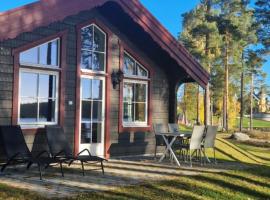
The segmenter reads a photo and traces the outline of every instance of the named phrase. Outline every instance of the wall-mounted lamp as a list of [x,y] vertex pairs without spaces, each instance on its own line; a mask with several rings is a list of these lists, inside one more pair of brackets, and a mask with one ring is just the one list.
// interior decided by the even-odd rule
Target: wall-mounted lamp
[[122,70],[120,68],[117,72],[113,70],[113,71],[111,75],[112,82],[113,86],[113,89],[116,89],[116,86],[123,80],[124,74]]

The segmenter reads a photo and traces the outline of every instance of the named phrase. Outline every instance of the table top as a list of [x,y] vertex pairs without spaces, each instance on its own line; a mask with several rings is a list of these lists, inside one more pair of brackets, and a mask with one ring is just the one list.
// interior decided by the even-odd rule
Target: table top
[[156,135],[172,136],[181,137],[191,137],[192,133],[190,132],[176,132],[174,133],[170,132],[166,132],[164,133],[156,133]]

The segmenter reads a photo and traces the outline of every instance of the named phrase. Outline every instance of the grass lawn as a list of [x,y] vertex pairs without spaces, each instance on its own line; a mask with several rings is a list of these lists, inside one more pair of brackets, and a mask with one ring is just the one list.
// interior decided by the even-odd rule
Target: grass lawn
[[[140,185],[121,187],[115,190],[107,192],[95,192],[83,194],[80,194],[76,197],[69,199],[104,199],[109,200],[134,199],[138,200],[155,199],[195,199],[225,199],[270,199],[270,149],[266,148],[256,147],[227,140],[220,138],[224,136],[222,134],[218,139],[216,144],[217,148],[217,156],[219,160],[218,166],[222,166],[222,162],[226,161],[230,161],[235,163],[242,162],[246,163],[244,168],[242,169],[240,164],[235,170],[230,170],[222,172],[207,172],[203,171],[198,175],[176,177],[170,180],[161,180],[157,182],[146,182]],[[43,199],[41,197],[29,192],[8,187],[0,184],[0,199]],[[211,152],[207,154],[211,156]]]
[[[266,128],[270,128],[270,122],[262,120],[254,119],[253,120],[253,127],[256,127],[261,128],[259,127]],[[243,126],[244,128],[248,128],[249,126],[249,118],[243,118]],[[239,127],[239,118],[237,121],[236,127]]]

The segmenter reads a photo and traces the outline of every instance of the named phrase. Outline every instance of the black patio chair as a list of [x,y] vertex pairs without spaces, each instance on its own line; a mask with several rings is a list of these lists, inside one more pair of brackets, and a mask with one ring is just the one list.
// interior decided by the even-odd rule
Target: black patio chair
[[42,167],[47,168],[52,164],[60,164],[61,172],[62,176],[64,176],[63,172],[62,165],[63,160],[55,159],[51,157],[47,151],[43,151],[38,153],[37,156],[33,156],[29,149],[28,148],[26,143],[20,126],[0,126],[0,138],[2,141],[3,148],[6,155],[6,160],[2,166],[1,168],[1,172],[3,172],[8,166],[12,165],[23,164],[27,164],[27,169],[29,170],[32,165],[33,164],[37,164],[39,171],[40,180],[42,180],[42,174],[41,169]]
[[[46,134],[49,146],[50,152],[54,158],[63,158],[69,161],[69,166],[75,161],[80,161],[81,163],[83,176],[85,175],[84,164],[85,163],[90,163],[94,164],[96,163],[100,163],[102,171],[103,175],[104,174],[104,170],[103,161],[107,161],[106,159],[96,156],[91,155],[90,151],[87,149],[82,150],[81,152],[76,155],[74,155],[66,138],[63,128],[60,126],[52,125],[54,126],[46,126]],[[83,155],[86,151],[87,155]]]

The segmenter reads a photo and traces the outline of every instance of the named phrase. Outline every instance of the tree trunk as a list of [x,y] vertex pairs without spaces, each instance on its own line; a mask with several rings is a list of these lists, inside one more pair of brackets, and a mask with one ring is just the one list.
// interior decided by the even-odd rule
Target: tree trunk
[[227,132],[228,130],[228,102],[229,84],[229,71],[228,67],[229,55],[228,50],[229,52],[228,37],[228,33],[226,33],[225,38],[225,57],[224,61],[225,69],[225,78],[224,76],[225,82],[224,92],[223,103],[223,127]]
[[[209,125],[210,123],[210,117],[211,113],[210,108],[210,89],[209,82],[206,87],[205,94],[205,106],[204,111],[205,115],[204,117],[205,125]],[[210,55],[210,35],[208,32],[206,35],[205,49],[205,53],[207,60],[207,70],[210,74],[211,70]],[[206,10],[206,12],[209,16],[211,13],[211,1],[209,0],[207,0],[206,5],[207,5]]]
[[250,130],[253,130],[253,101],[254,85],[254,77],[252,72],[251,74],[251,78],[250,93],[250,128],[249,126]]
[[241,95],[241,100],[240,104],[241,102],[240,117],[240,123],[239,128],[240,132],[242,131],[243,127],[243,114],[244,106],[243,97],[244,93],[243,95],[244,91],[244,72],[242,72],[241,75],[241,92],[240,97]]

